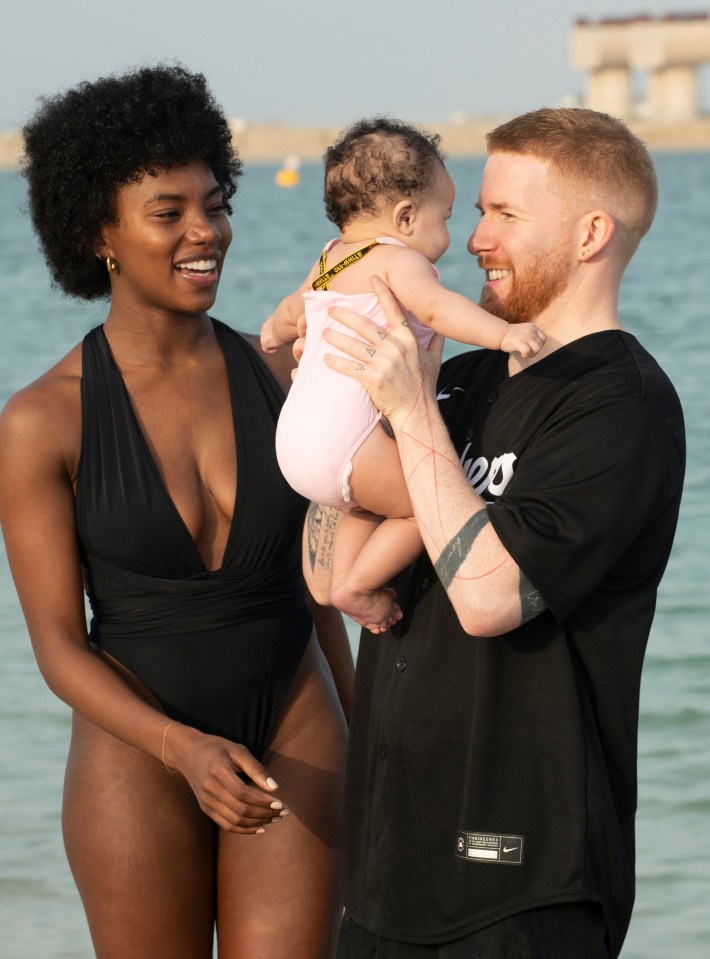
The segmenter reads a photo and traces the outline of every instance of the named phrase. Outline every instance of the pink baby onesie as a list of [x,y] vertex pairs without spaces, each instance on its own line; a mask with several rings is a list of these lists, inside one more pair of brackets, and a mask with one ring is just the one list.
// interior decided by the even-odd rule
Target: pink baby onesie
[[[322,505],[348,510],[357,505],[350,496],[349,477],[352,470],[352,457],[381,418],[364,388],[350,377],[329,369],[323,358],[326,353],[347,356],[323,340],[322,333],[326,327],[353,336],[353,331],[328,316],[328,310],[335,306],[345,306],[385,327],[387,321],[377,298],[373,293],[346,294],[330,290],[312,290],[304,294],[307,329],[305,349],[294,381],[280,414],[276,434],[276,451],[280,468],[289,485],[308,499]],[[434,332],[407,312],[409,324],[419,343],[426,349]],[[405,245],[392,238],[380,237],[379,243]]]

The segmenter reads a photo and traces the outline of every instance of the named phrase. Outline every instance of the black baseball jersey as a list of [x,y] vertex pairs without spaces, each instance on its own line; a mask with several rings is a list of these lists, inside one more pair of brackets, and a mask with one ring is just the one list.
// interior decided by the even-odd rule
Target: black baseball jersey
[[684,430],[679,398],[662,370],[631,334],[612,330],[580,338],[510,378],[505,353],[481,351],[458,356],[442,367],[437,398],[470,485],[487,501],[490,520],[507,550],[544,600],[546,610],[516,630],[492,639],[465,635],[426,555],[395,582],[405,616],[398,628],[378,637],[363,631],[359,653],[346,790],[347,835],[346,906],[355,921],[382,936],[423,944],[448,942],[516,912],[560,902],[594,900],[603,904],[614,957],[621,948],[633,905],[638,704],[642,661],[655,607],[657,587],[667,562],[676,525],[684,470]]

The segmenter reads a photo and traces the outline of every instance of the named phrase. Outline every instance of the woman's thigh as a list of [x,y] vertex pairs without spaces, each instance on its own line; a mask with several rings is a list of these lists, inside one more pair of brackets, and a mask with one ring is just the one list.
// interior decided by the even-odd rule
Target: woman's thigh
[[316,642],[312,640],[296,675],[293,687],[264,763],[279,784],[278,796],[292,812],[260,835],[241,837],[220,832],[218,862],[218,939],[220,959],[330,959],[334,954],[336,933],[342,910],[341,881],[342,790],[346,739],[345,723],[330,674]]
[[211,957],[214,920],[215,827],[201,811],[188,785],[179,775],[171,775],[157,760],[107,734],[84,718],[75,714],[66,773],[63,810],[63,834],[69,863],[82,899],[98,959],[207,959]]

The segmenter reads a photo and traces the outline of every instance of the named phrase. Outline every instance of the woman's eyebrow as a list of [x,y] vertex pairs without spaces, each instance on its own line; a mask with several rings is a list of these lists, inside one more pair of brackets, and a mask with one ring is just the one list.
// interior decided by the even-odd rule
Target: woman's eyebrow
[[[155,202],[163,202],[170,201],[174,202],[184,200],[185,198],[184,194],[174,193],[158,193],[146,200],[144,205],[148,205]],[[207,198],[222,192],[222,188],[218,184],[205,194]]]

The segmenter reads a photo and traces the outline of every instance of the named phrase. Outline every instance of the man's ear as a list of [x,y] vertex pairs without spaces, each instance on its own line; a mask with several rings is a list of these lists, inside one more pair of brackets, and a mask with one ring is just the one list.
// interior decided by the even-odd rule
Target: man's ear
[[578,251],[579,259],[584,261],[589,260],[598,253],[608,244],[615,232],[615,222],[612,216],[606,210],[596,210],[585,214],[580,223],[580,235]]
[[416,203],[412,199],[408,198],[400,201],[395,205],[392,211],[392,223],[396,230],[406,236],[410,236],[413,230],[417,209]]

